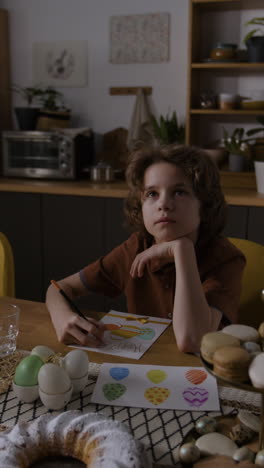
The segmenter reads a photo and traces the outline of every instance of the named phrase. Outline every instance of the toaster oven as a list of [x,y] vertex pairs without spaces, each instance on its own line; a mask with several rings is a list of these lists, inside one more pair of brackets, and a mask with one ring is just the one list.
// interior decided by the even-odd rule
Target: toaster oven
[[81,133],[77,133],[76,129],[67,129],[67,131],[63,130],[49,131],[4,131],[2,134],[2,176],[13,177],[43,178],[52,179],[75,179],[87,176],[90,167],[94,161],[94,137],[91,129],[87,129]]

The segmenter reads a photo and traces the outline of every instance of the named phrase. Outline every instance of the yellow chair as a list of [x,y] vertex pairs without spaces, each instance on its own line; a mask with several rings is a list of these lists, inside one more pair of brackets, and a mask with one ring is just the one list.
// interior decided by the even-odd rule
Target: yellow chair
[[13,255],[12,248],[7,238],[4,234],[0,232],[0,296],[6,296],[15,297],[15,289],[14,260]]
[[242,281],[242,291],[239,309],[239,322],[248,325],[258,328],[261,322],[264,322],[264,304],[262,301],[262,295],[261,293],[264,288],[264,246],[248,240],[229,237],[229,240],[239,249],[244,253],[247,261]]

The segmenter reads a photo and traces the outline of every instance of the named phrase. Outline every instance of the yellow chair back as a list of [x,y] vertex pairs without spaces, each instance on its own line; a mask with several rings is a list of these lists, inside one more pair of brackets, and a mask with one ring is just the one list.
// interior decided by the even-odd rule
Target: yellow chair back
[[246,258],[247,262],[242,281],[242,291],[239,309],[239,323],[241,323],[252,326],[256,328],[264,321],[264,303],[261,298],[261,292],[264,288],[264,246],[248,240],[235,238],[228,238],[236,247],[242,251]]
[[6,296],[15,297],[15,289],[14,260],[13,255],[12,248],[7,238],[4,234],[0,232],[0,296]]

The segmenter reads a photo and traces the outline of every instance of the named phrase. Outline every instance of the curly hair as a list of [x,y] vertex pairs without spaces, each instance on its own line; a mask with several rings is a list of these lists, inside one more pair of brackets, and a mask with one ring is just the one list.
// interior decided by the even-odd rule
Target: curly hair
[[148,235],[144,225],[142,213],[142,204],[141,200],[143,188],[145,171],[150,166],[156,163],[164,162],[172,164],[181,169],[186,177],[191,181],[193,190],[197,198],[201,202],[200,216],[201,220],[199,230],[199,242],[207,242],[219,235],[225,226],[227,207],[220,184],[220,180],[218,168],[210,157],[202,150],[196,147],[180,145],[168,145],[166,146],[155,146],[142,148],[132,153],[129,158],[126,170],[126,180],[128,185],[129,191],[124,207],[127,220],[129,225],[143,234]]

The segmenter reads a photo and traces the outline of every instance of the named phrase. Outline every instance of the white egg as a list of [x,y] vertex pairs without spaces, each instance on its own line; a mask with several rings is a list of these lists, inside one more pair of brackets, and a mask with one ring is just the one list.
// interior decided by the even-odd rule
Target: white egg
[[38,345],[32,349],[31,354],[37,355],[44,361],[42,362],[46,362],[50,356],[55,354],[55,352],[50,348],[46,346],[42,345]]
[[72,379],[80,378],[84,376],[88,373],[88,369],[89,361],[88,356],[86,352],[82,350],[77,349],[68,353],[64,358],[63,362],[63,366],[67,373],[70,377]]
[[71,382],[69,377],[65,370],[57,365],[52,363],[47,363],[42,366],[38,374],[38,379],[39,387],[44,393],[54,395],[65,393],[69,390],[71,386]]

